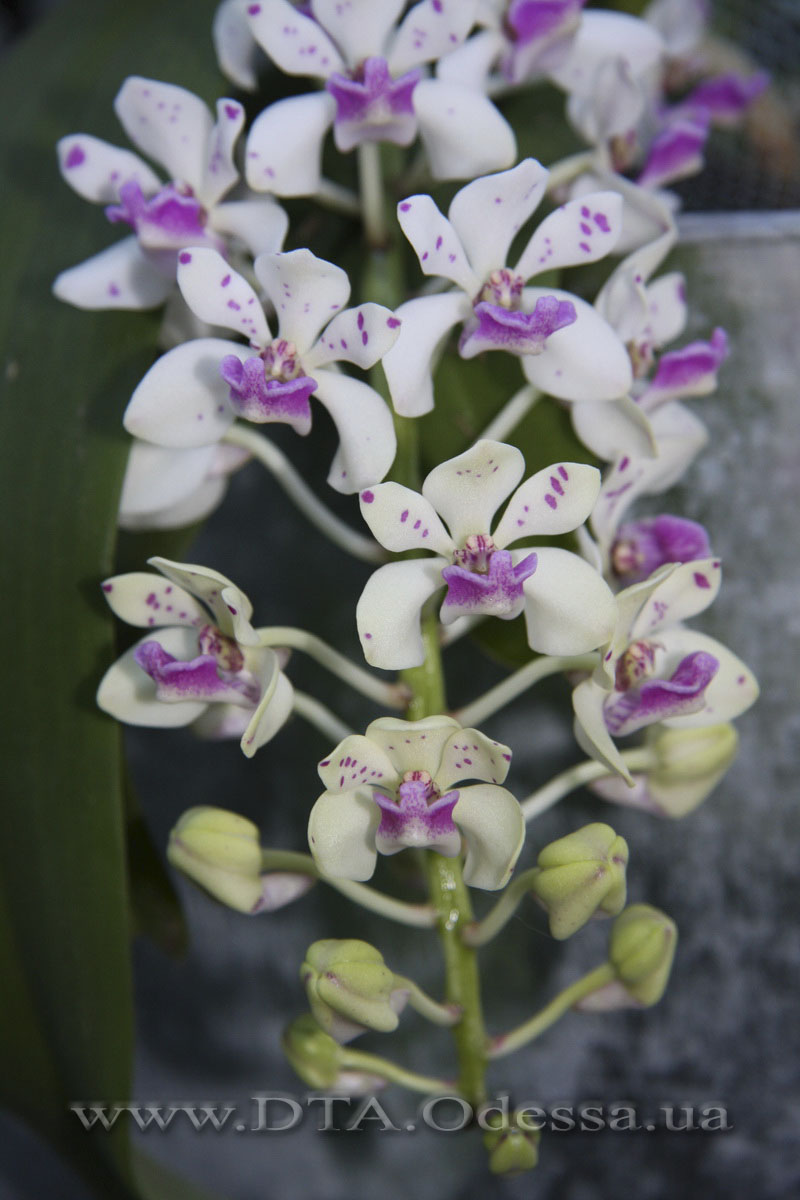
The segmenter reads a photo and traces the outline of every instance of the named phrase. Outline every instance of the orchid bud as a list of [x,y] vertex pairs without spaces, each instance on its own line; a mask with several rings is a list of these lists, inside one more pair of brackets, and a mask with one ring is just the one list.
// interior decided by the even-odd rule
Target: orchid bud
[[[507,1116],[497,1113],[487,1118],[487,1123],[490,1127],[484,1135],[483,1141],[489,1157],[489,1169],[493,1174],[512,1177],[534,1168],[538,1162],[538,1144],[541,1136],[540,1130],[519,1119],[520,1114],[516,1113]],[[525,1110],[521,1112],[524,1119]]]
[[328,1089],[334,1086],[339,1078],[341,1051],[339,1044],[319,1026],[311,1014],[304,1014],[290,1023],[282,1037],[282,1047],[289,1063],[305,1084],[314,1089]]
[[257,910],[262,899],[261,850],[258,828],[251,821],[234,813],[213,807],[202,806],[189,809],[181,817],[171,833],[167,853],[170,862],[219,901],[240,912],[251,913]]
[[625,870],[628,859],[627,843],[608,825],[595,822],[546,846],[538,857],[539,870],[531,885],[532,892],[548,911],[552,936],[560,940],[569,937],[594,916],[616,916],[624,907],[626,896],[626,881]]
[[325,939],[313,943],[308,950],[300,971],[314,1018],[324,1030],[339,1042],[346,1042],[368,1029],[390,1033],[398,1026],[398,1018],[393,996],[396,978],[386,965],[380,952],[365,942],[355,939]]
[[614,922],[610,937],[609,959],[617,974],[617,978],[629,995],[639,1006],[648,1007],[657,1003],[666,989],[677,942],[677,929],[673,921],[661,911],[648,905],[639,904],[628,907]]

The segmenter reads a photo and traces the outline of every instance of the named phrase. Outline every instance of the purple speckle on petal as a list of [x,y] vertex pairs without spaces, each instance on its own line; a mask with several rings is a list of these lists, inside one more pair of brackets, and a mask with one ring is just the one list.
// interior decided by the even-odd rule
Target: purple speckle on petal
[[231,280],[231,274],[226,274],[221,281],[220,286],[224,288],[230,284]]
[[386,323],[389,328],[395,328],[399,326],[402,322],[397,318],[393,316],[388,318]]
[[589,244],[585,242],[579,243],[579,248],[586,253],[590,253],[591,252]]
[[580,223],[580,228],[583,234],[590,237],[592,231],[590,226],[585,222]]
[[569,477],[568,473],[566,469],[562,464],[558,468],[558,472],[565,481],[568,481]]
[[233,615],[237,615],[237,609],[230,605],[225,606],[228,608],[229,612]]
[[406,202],[400,204],[400,210],[404,212],[408,211],[412,207],[410,203]]
[[367,490],[361,494],[361,499],[366,503],[372,503],[374,500],[374,492]]
[[247,12],[251,15],[256,15],[261,12],[261,4],[252,4],[248,6]]
[[551,494],[547,493],[544,498],[545,501],[551,509],[557,509],[557,501],[555,497]]
[[84,151],[80,146],[76,144],[70,150],[65,160],[65,168],[74,168],[81,165],[85,160],[86,156]]
[[443,239],[441,235],[437,237],[435,249],[438,250],[442,247]]
[[365,639],[368,640],[372,639],[372,634],[368,632],[367,631],[364,635]]
[[359,330],[363,330],[364,324],[364,315],[363,311],[359,311],[357,319],[357,327]]
[[598,228],[604,233],[608,233],[611,231],[609,222],[605,214],[601,213],[595,213],[593,219]]
[[104,583],[102,586],[102,590],[107,593],[110,593],[113,589],[113,584],[109,583]]
[[232,120],[237,118],[239,115],[241,110],[238,105],[230,104],[226,104],[224,110],[227,117]]
[[711,586],[706,576],[700,572],[693,572],[693,579],[696,586],[703,589],[707,589]]
[[185,251],[179,254],[179,262],[185,264],[191,262],[193,256],[188,252]]
[[405,509],[401,514],[400,519],[401,523],[405,523],[407,521],[409,514],[409,510]]
[[363,330],[361,336],[362,344],[367,345],[369,338],[369,336],[366,330]]

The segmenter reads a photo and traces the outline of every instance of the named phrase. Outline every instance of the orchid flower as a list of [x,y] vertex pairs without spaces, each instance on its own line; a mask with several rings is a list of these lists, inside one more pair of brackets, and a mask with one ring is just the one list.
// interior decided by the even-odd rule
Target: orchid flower
[[305,436],[311,429],[310,397],[314,395],[330,413],[341,441],[327,481],[339,492],[351,493],[384,477],[395,457],[396,441],[390,410],[380,395],[367,384],[337,371],[334,364],[345,361],[367,369],[375,364],[396,339],[400,321],[387,309],[371,302],[344,310],[351,289],[345,271],[303,249],[281,254],[264,254],[255,259],[255,274],[278,315],[278,335],[274,340],[256,292],[215,250],[204,248],[181,251],[177,280],[189,308],[208,324],[230,328],[248,339],[249,347],[219,338],[199,338],[169,351],[156,362],[133,393],[123,424],[136,437],[170,448],[208,447],[217,444],[237,417],[260,423],[283,421]]
[[[361,512],[378,541],[391,551],[432,550],[435,556],[403,560],[382,566],[369,579],[356,608],[358,631],[367,662],[382,668],[408,668],[425,661],[420,628],[420,609],[444,584],[448,587],[441,609],[441,620],[447,625],[463,615],[493,615],[509,621],[524,611],[530,648],[550,654],[582,654],[606,641],[614,624],[614,598],[599,574],[578,556],[559,548],[526,546],[510,551],[507,547],[522,538],[559,535],[572,530],[588,518],[598,493],[599,476],[595,468],[576,463],[553,464],[519,485],[526,464],[518,448],[483,439],[466,452],[437,466],[425,479],[421,495],[396,483],[385,483],[361,492]],[[493,515],[513,491],[500,522],[491,530]]]
[[105,205],[108,221],[128,225],[133,234],[57,277],[53,289],[58,298],[85,309],[147,309],[161,304],[174,288],[177,252],[186,247],[207,246],[225,254],[232,238],[253,254],[280,249],[289,223],[283,209],[262,195],[225,202],[223,198],[239,180],[232,153],[246,116],[240,103],[227,99],[218,100],[216,124],[205,104],[195,94],[175,85],[138,77],[128,77],[114,101],[115,111],[129,138],[140,150],[166,169],[170,180],[165,184],[139,155],[87,134],[72,134],[57,143],[62,178],[85,199]]
[[120,528],[131,530],[179,528],[205,518],[220,504],[227,489],[229,476],[249,458],[247,452],[238,447],[223,444],[173,449],[134,439],[130,451],[120,498],[118,521]]
[[288,74],[314,77],[324,82],[323,90],[273,103],[255,120],[247,141],[247,180],[251,187],[284,195],[313,194],[320,186],[320,158],[324,138],[331,125],[337,150],[348,151],[367,142],[388,141],[405,147],[420,135],[432,173],[436,179],[463,178],[511,165],[517,153],[513,131],[489,99],[478,90],[423,77],[421,65],[432,61],[463,41],[473,24],[477,0],[423,0],[412,7],[397,26],[404,0],[312,0],[309,16],[285,0],[262,0],[246,6],[252,36],[276,64]]
[[658,722],[680,729],[717,725],[741,715],[755,700],[759,691],[754,676],[738,657],[713,638],[684,626],[681,622],[705,610],[715,599],[721,582],[720,561],[712,558],[664,568],[646,581],[633,585],[616,595],[617,624],[613,635],[594,674],[579,684],[573,693],[575,732],[579,744],[590,755],[631,782],[631,777],[613,740]]
[[278,652],[262,646],[250,622],[252,607],[249,600],[228,578],[212,570],[155,557],[148,560],[165,578],[140,571],[110,578],[102,584],[106,600],[116,615],[130,624],[156,630],[135,644],[107,671],[97,691],[97,705],[106,712],[127,724],[168,728],[191,725],[198,734],[212,738],[239,737],[242,750],[249,757],[276,734],[289,717],[293,706],[293,688],[281,670],[282,660]]
[[[525,824],[518,801],[500,784],[505,780],[511,757],[509,749],[447,716],[434,716],[413,723],[385,717],[371,723],[364,734],[346,737],[317,768],[326,789],[312,808],[308,829],[309,845],[317,866],[325,876],[362,881],[373,876],[378,853],[390,855],[409,847],[432,849],[449,858],[461,854],[462,836],[466,844],[465,881],[471,886],[493,891],[505,886],[524,842]],[[482,781],[458,787],[463,780]]]
[[398,220],[417,254],[423,273],[452,281],[454,290],[410,300],[397,310],[404,324],[398,340],[383,362],[395,409],[404,416],[418,416],[433,408],[432,361],[443,338],[454,325],[464,323],[458,353],[468,359],[485,350],[503,350],[521,357],[525,376],[540,389],[563,400],[609,400],[625,393],[631,382],[630,362],[618,337],[586,302],[557,288],[525,287],[526,280],[542,272],[599,260],[613,250],[618,236],[621,203],[617,195],[604,191],[558,208],[537,227],[513,269],[505,265],[512,240],[544,197],[548,173],[537,161],[528,158],[511,170],[476,180],[457,192],[445,218],[428,195],[415,195],[398,204]]

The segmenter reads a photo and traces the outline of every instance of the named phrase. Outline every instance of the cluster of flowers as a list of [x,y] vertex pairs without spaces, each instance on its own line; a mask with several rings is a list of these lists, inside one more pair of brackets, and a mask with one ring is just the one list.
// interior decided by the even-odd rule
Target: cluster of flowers
[[[314,398],[330,412],[340,441],[327,480],[340,493],[357,495],[377,567],[356,606],[358,633],[369,666],[403,671],[425,662],[421,612],[436,594],[448,637],[485,618],[524,618],[531,652],[552,657],[572,681],[576,741],[608,774],[594,785],[604,797],[680,816],[709,794],[733,756],[729,722],[753,703],[758,689],[750,670],[724,645],[684,624],[714,601],[722,567],[702,526],[675,515],[629,516],[639,498],[661,494],[682,476],[708,438],[703,424],[682,401],[713,392],[727,349],[725,332],[664,351],[687,327],[685,280],[676,273],[656,274],[677,238],[669,183],[698,168],[710,124],[735,119],[764,86],[763,77],[697,79],[702,23],[697,0],[655,0],[643,19],[597,10],[583,12],[583,0],[316,0],[223,0],[213,33],[221,66],[240,88],[253,89],[267,59],[283,72],[317,81],[311,91],[272,103],[253,121],[236,164],[245,110],[236,99],[219,99],[215,119],[200,99],[174,84],[130,77],[116,98],[116,113],[133,144],[167,173],[162,180],[140,156],[80,133],[62,139],[58,155],[65,181],[131,231],[123,241],[57,278],[56,295],[83,308],[149,308],[167,302],[163,353],[134,390],[123,421],[134,438],[119,517],[131,528],[177,526],[202,517],[222,500],[229,473],[254,453],[269,464],[279,452],[247,426],[280,422],[308,435]],[[317,873],[329,880],[367,881],[378,856],[414,846],[465,859],[465,882],[492,891],[508,883],[524,840],[526,808],[504,787],[511,751],[447,714],[432,714],[417,722],[381,716],[362,735],[346,732],[318,767],[324,790],[310,811],[309,844]],[[238,737],[247,756],[275,736],[293,712],[314,713],[285,675],[291,638],[253,626],[251,602],[229,579],[206,567],[152,559],[159,572],[118,575],[102,585],[114,613],[147,632],[105,675],[97,697],[102,708],[124,722],[164,727],[189,725],[206,737]],[[378,167],[374,143],[421,144],[413,178],[466,180],[444,215],[429,194],[400,192],[396,222],[432,282],[391,309],[368,300],[351,307],[348,275],[305,247],[283,251],[290,223],[279,199],[306,195],[346,209],[351,200],[321,176],[323,143],[330,129],[338,151],[359,151],[363,186]],[[558,461],[528,477],[522,452],[490,434],[429,472],[420,491],[387,479],[398,448],[392,414],[414,419],[435,407],[437,362],[448,345],[465,360],[490,351],[517,357],[529,404],[542,393],[569,407],[577,437],[607,468]],[[247,912],[274,907],[304,890],[265,874],[250,831],[227,826],[222,848],[205,815],[201,836],[176,831],[174,860],[217,895]],[[567,114],[591,149],[548,170],[531,157],[516,163],[516,136],[496,105],[506,88],[551,81],[567,94]],[[296,644],[363,690],[399,707],[398,691],[305,634]],[[552,272],[610,259],[617,260],[594,303],[548,282]],[[647,728],[651,768],[633,775],[616,740]],[[617,879],[587,911],[617,915],[625,901]],[[368,371],[381,362],[392,404],[351,368]],[[560,202],[534,229],[527,226],[546,197]],[[664,82],[682,79],[685,95],[670,103]],[[323,506],[293,484],[312,519]],[[575,532],[575,553],[546,542]]]

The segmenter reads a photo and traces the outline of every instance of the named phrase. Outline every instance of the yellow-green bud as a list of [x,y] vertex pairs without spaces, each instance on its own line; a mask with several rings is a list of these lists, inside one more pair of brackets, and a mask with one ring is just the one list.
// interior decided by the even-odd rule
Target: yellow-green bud
[[505,1119],[499,1113],[488,1118],[487,1124],[491,1126],[484,1135],[483,1141],[489,1157],[489,1169],[494,1174],[512,1177],[534,1168],[538,1162],[538,1144],[541,1136],[540,1131],[523,1122],[518,1124],[516,1112]]
[[379,951],[365,942],[355,939],[324,939],[314,943],[308,950],[300,972],[314,1017],[321,1026],[339,1042],[347,1041],[368,1029],[384,1032],[392,1032],[398,1025],[397,1011],[393,1004],[394,974],[386,965]]
[[295,1019],[284,1032],[281,1043],[287,1059],[300,1078],[310,1087],[316,1089],[328,1089],[335,1086],[339,1078],[341,1051],[339,1044],[319,1026],[311,1014],[306,1014]]
[[671,817],[678,818],[692,811],[709,795],[733,762],[738,752],[738,735],[734,725],[727,723],[707,727],[680,729],[663,727],[654,733],[650,744],[657,757],[657,765],[649,773],[648,782],[651,799],[660,811]]
[[661,911],[647,904],[630,905],[614,922],[610,936],[609,960],[626,992],[641,1006],[651,1006],[659,1001],[666,988],[677,943],[677,929],[673,921]]
[[195,807],[184,813],[170,834],[167,854],[171,863],[221,902],[241,912],[250,913],[257,909],[262,898],[261,851],[258,829],[251,821],[228,811],[212,807]]
[[595,822],[546,846],[538,857],[538,870],[530,888],[549,913],[551,934],[558,939],[568,938],[595,915],[615,916],[623,909],[626,897],[626,867],[628,859],[628,845],[609,825]]

